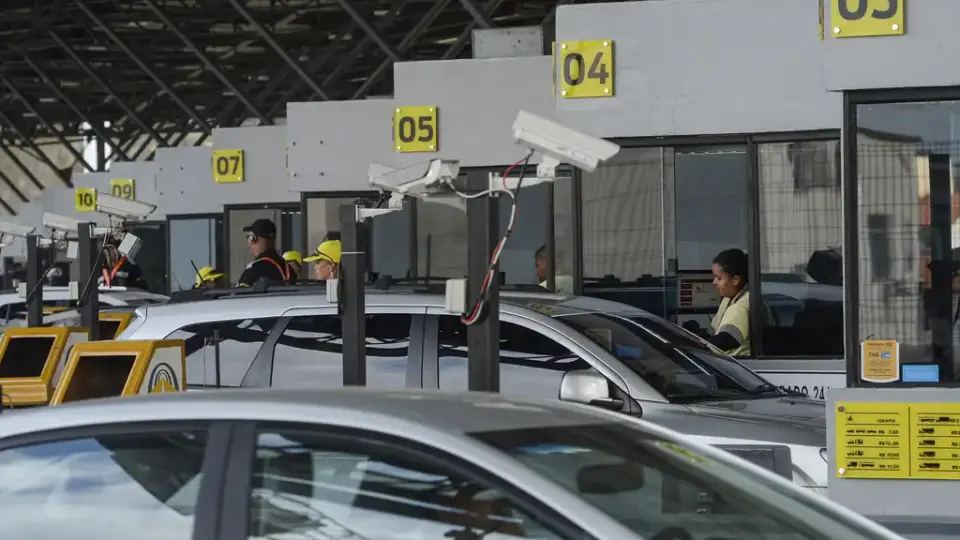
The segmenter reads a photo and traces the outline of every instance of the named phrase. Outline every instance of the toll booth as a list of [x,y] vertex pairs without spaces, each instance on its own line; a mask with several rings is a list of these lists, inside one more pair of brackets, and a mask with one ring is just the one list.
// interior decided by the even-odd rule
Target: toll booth
[[50,406],[74,401],[110,397],[124,397],[154,393],[180,392],[186,390],[184,344],[182,340],[152,340],[148,341],[104,341],[83,343],[73,347],[63,370],[63,374],[50,400]]
[[111,340],[115,339],[127,328],[134,317],[133,311],[103,312],[102,310],[99,314],[99,335],[102,340]]
[[70,351],[77,345],[88,342],[88,331],[84,328],[62,327],[44,327],[40,328],[7,328],[0,339],[0,384],[2,388],[4,406],[17,408],[44,405],[50,401]]

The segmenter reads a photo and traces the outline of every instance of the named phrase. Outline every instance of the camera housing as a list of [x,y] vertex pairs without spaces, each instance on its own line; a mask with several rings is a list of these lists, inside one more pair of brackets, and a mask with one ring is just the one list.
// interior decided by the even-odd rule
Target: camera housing
[[587,172],[593,172],[599,164],[611,158],[619,152],[620,146],[603,139],[582,133],[520,109],[513,126],[514,141],[543,155],[543,159],[538,169],[538,176],[552,177],[558,164],[565,163],[575,166]]
[[13,243],[16,238],[25,237],[31,234],[35,231],[35,227],[4,221],[0,221],[0,248],[8,247]]
[[81,223],[78,219],[53,213],[45,212],[43,215],[43,222],[44,226],[58,232],[76,234]]
[[407,196],[422,198],[430,196],[449,192],[449,185],[459,176],[459,160],[435,159],[428,162],[419,163],[399,169],[376,163],[372,163],[369,168],[368,175],[370,184],[378,189]]
[[156,209],[156,205],[140,201],[122,198],[100,192],[98,192],[96,210],[101,213],[123,221],[143,221]]

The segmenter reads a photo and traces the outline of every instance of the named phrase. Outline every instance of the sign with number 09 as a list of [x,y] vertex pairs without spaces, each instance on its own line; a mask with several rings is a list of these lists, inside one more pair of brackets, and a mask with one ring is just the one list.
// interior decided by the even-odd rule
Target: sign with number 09
[[134,179],[112,179],[110,182],[110,193],[112,196],[131,200],[135,200],[135,183]]
[[906,0],[826,0],[831,2],[831,36],[839,38],[904,35],[905,9]]
[[566,98],[612,97],[614,93],[614,45],[612,40],[598,40],[592,41],[560,42],[558,60],[559,64],[556,69],[560,76],[560,96]]
[[93,188],[75,188],[75,210],[78,212],[90,212],[96,210],[97,200],[97,191]]
[[396,107],[393,112],[393,142],[394,150],[401,153],[410,152],[435,152],[439,150],[438,117],[438,110],[436,106],[409,106],[405,107]]
[[212,151],[212,158],[213,179],[215,183],[237,183],[244,182],[244,151],[241,149],[221,149]]

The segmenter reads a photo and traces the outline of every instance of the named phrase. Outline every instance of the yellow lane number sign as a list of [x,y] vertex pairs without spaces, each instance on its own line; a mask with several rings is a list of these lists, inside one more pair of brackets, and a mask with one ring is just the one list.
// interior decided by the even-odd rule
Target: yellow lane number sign
[[135,200],[135,179],[112,179],[110,182],[110,193],[112,196],[131,200]]
[[614,43],[610,40],[561,42],[559,48],[559,66],[557,66],[561,79],[560,90],[561,96],[565,98],[579,98],[610,97],[614,95]]
[[438,115],[438,110],[436,106],[408,106],[404,107],[396,107],[393,112],[393,142],[394,150],[399,153],[418,152],[434,152],[439,150]]
[[78,212],[90,212],[96,210],[97,200],[97,191],[93,188],[77,188],[75,191],[75,210]]
[[832,3],[831,20],[831,35],[836,38],[891,36],[904,34],[904,13],[906,0],[828,0]]
[[212,151],[212,165],[213,179],[215,183],[239,183],[244,182],[244,151],[241,149],[221,149]]

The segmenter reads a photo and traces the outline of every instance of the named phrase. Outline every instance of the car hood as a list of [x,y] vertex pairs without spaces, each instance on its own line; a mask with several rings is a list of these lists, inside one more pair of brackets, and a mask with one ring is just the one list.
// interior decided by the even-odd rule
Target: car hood
[[826,429],[825,406],[823,402],[804,398],[772,397],[743,400],[729,400],[699,403],[653,410],[650,415],[644,414],[644,418],[683,433],[739,439],[760,440],[778,444],[791,444],[826,447]]

